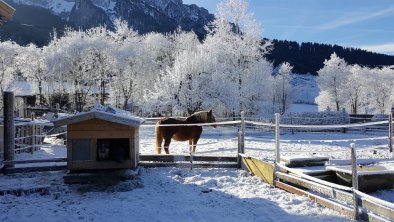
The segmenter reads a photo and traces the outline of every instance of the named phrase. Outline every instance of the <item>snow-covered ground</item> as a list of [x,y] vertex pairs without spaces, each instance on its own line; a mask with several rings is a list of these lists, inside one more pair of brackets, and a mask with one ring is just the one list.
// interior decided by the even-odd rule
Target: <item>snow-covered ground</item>
[[290,194],[263,183],[256,177],[249,176],[245,171],[222,169],[198,169],[192,170],[169,168],[161,169],[142,169],[140,180],[134,183],[135,189],[124,192],[119,191],[95,192],[88,192],[80,185],[64,185],[62,181],[62,173],[40,173],[29,179],[29,183],[42,184],[51,184],[51,189],[48,195],[31,194],[27,196],[17,197],[10,195],[0,197],[0,221],[7,221],[284,221],[288,220],[304,222],[309,221],[351,221],[331,210],[322,207],[302,197]]
[[[0,177],[0,187],[8,186],[13,187],[23,184],[31,186],[50,186],[49,195],[30,194],[19,197],[11,195],[0,196],[0,221],[122,221],[261,221],[348,221],[349,219],[333,211],[316,204],[303,197],[296,196],[262,183],[257,177],[250,176],[245,171],[233,169],[192,169],[162,168],[158,169],[141,169],[139,179],[101,192],[89,192],[81,185],[63,185],[63,172],[24,174]],[[327,132],[323,133],[301,132],[293,134],[289,132],[281,134],[281,148],[283,156],[326,156],[339,159],[349,158],[349,143],[355,143],[358,157],[367,158],[388,158],[387,133],[381,132],[365,132],[341,133]],[[206,127],[197,147],[197,154],[202,155],[237,155],[237,127],[227,126],[215,128]],[[257,158],[272,160],[274,156],[274,132],[264,132],[258,129],[248,128],[246,134],[246,153]],[[46,141],[52,144],[32,154],[18,154],[17,159],[31,159],[66,156],[66,150],[61,141],[52,139]],[[153,128],[143,126],[140,130],[140,154],[151,154],[155,152]],[[171,142],[170,149],[171,154],[188,154],[188,144],[184,142]],[[393,191],[383,191],[374,195],[392,202]],[[129,189],[123,189],[125,185]]]

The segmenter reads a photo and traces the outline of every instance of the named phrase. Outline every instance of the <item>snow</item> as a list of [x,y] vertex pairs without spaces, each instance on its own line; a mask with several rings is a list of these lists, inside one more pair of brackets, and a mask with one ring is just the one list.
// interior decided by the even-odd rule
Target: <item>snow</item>
[[[108,221],[122,221],[126,220],[143,221],[301,221],[350,221],[346,217],[312,202],[308,199],[282,191],[264,183],[242,170],[230,169],[196,169],[155,168],[151,169],[141,169],[139,177],[130,183],[122,184],[100,192],[95,191],[89,192],[85,185],[63,185],[63,172],[20,174],[2,177],[0,187],[14,187],[23,184],[35,187],[50,186],[48,195],[32,194],[18,197],[11,195],[0,196],[0,220],[5,221],[39,221],[51,218],[55,221],[92,221],[104,219]],[[372,158],[383,158],[388,156],[387,147],[387,138],[381,139],[381,134],[374,132],[334,133],[317,133],[304,132],[292,134],[284,132],[281,136],[281,148],[283,157],[296,155],[302,157],[329,156],[330,158],[345,159],[350,157],[349,143],[356,143],[357,157]],[[206,127],[197,146],[197,155],[235,155],[237,151],[237,127],[220,127],[216,128]],[[274,134],[247,128],[246,135],[246,154],[260,159],[273,160],[274,154]],[[54,138],[45,138],[48,145],[33,154],[17,154],[15,159],[29,159],[66,157],[66,150],[62,140]],[[140,154],[154,154],[154,127],[141,127],[140,132]],[[188,143],[172,141],[169,151],[173,154],[188,154]],[[394,191],[383,191],[372,195],[393,202]],[[382,148],[376,148],[376,155],[369,147],[382,144]]]
[[38,186],[50,185],[50,190],[48,195],[33,194],[20,196],[6,195],[0,197],[0,220],[5,221],[45,221],[49,218],[54,221],[95,221],[104,219],[108,221],[124,221],[128,220],[135,221],[282,221],[286,220],[299,221],[351,221],[331,210],[322,207],[308,200],[304,197],[293,195],[263,183],[256,177],[251,177],[243,170],[213,169],[197,169],[193,170],[168,168],[160,169],[142,169],[138,180],[134,182],[134,190],[123,192],[87,192],[85,187],[81,185],[64,185],[62,179],[63,172],[39,173],[30,178],[23,178],[24,175],[11,176],[1,182],[8,181],[23,180]]
[[318,112],[318,107],[317,105],[305,104],[291,104],[289,109],[286,111],[287,113],[296,112]]

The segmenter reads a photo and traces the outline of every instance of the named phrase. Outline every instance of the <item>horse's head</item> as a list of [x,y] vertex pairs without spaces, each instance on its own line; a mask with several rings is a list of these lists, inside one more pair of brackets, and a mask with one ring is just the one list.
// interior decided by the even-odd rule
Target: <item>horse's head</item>
[[[212,110],[208,111],[203,111],[197,112],[193,114],[186,119],[186,122],[191,123],[212,123],[216,122],[215,118],[212,112]],[[216,125],[214,125],[212,126],[216,128]]]
[[[211,109],[207,114],[207,121],[208,123],[212,123],[216,122],[215,118]],[[218,125],[213,125],[214,128],[218,127],[216,126]]]

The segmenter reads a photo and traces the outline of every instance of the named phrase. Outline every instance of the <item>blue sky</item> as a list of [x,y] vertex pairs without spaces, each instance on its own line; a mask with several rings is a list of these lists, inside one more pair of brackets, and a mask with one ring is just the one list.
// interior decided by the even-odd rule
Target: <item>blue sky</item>
[[[394,54],[394,0],[249,0],[250,8],[250,12],[254,13],[255,17],[262,25],[264,37],[301,42],[313,42],[335,44],[345,46],[360,47],[372,51],[388,54]],[[199,6],[207,8],[211,13],[216,13],[216,4],[221,0],[182,0],[186,4],[195,4]]]

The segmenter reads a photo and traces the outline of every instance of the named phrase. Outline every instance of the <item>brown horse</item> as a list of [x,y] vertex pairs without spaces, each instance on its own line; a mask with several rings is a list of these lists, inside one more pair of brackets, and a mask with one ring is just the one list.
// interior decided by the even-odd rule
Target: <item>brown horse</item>
[[203,111],[197,112],[186,118],[186,120],[182,120],[173,118],[165,118],[158,121],[156,125],[156,149],[158,154],[161,154],[161,149],[163,140],[164,138],[164,149],[166,154],[169,154],[169,146],[172,139],[179,141],[189,141],[189,146],[190,152],[195,152],[196,145],[201,135],[202,131],[202,126],[166,126],[160,126],[162,125],[185,124],[210,123],[216,122],[211,110],[209,111]]

